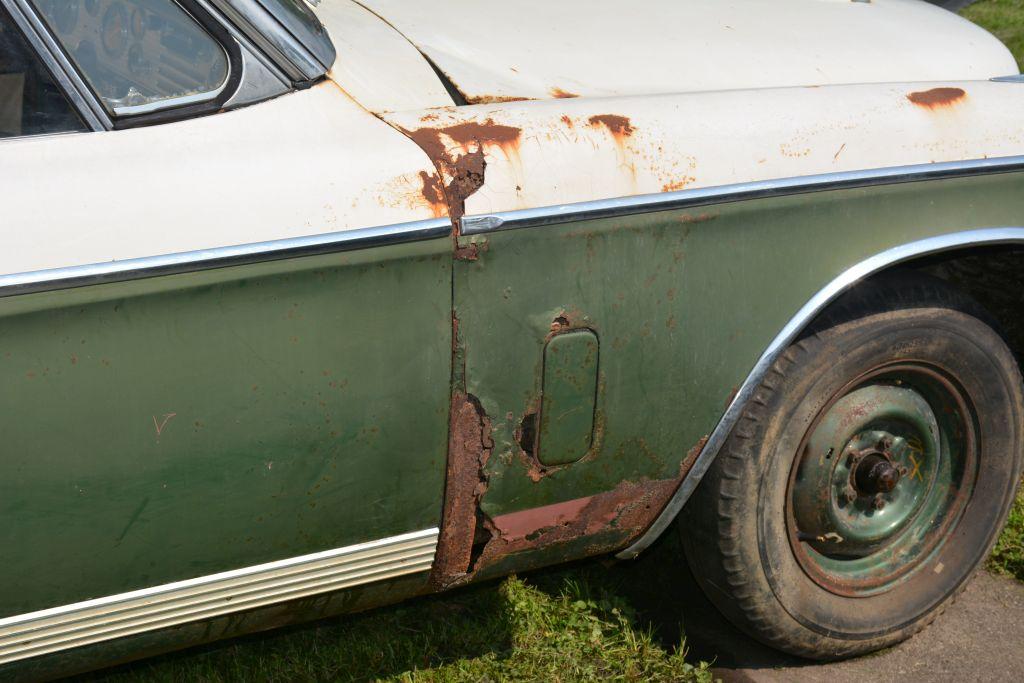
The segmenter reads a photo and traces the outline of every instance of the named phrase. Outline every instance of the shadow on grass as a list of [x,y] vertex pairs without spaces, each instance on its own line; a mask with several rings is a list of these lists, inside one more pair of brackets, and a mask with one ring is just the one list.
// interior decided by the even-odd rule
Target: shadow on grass
[[[620,563],[607,559],[587,561],[410,601],[399,605],[209,645],[91,674],[86,680],[107,682],[120,681],[378,680],[587,680],[601,676],[632,680],[710,680],[710,673],[697,662],[714,658],[713,646],[694,647],[700,638],[683,642],[683,625],[691,620],[688,606],[695,591],[673,533],[635,563]],[[692,622],[694,636],[705,628],[700,622]]]
[[507,602],[495,582],[444,595],[422,598],[383,608],[221,641],[93,673],[81,680],[110,682],[117,681],[221,681],[370,680],[394,678],[406,672],[433,668],[459,661],[498,657],[512,650],[511,627]]

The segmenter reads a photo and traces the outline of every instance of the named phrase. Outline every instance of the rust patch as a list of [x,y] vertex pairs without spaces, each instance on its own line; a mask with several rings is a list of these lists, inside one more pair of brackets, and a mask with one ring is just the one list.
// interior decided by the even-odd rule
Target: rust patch
[[681,482],[689,473],[698,457],[703,451],[709,439],[709,435],[704,435],[687,453],[686,457],[681,464],[679,480]]
[[682,190],[697,179],[691,176],[688,176],[681,179],[667,183],[662,186],[662,192],[668,192]]
[[729,408],[738,394],[739,390],[739,386],[737,385],[733,387],[724,404],[724,408],[727,409]]
[[669,479],[657,480],[623,481],[612,490],[585,497],[492,517],[482,516],[482,524],[489,533],[486,543],[475,552],[469,571],[470,575],[474,575],[502,562],[509,555],[558,547],[588,537],[587,554],[594,555],[616,550],[634,539],[647,529],[671,498],[705,447],[709,436],[704,436],[690,449],[680,465],[678,475]]
[[441,217],[445,215],[446,205],[443,187],[439,176],[435,173],[431,174],[421,170],[420,175],[422,182],[422,194],[424,198],[430,205],[435,217]]
[[605,531],[620,531],[610,540],[606,540],[607,548],[598,537],[588,551],[593,554],[615,550],[626,539],[634,537],[643,531],[661,511],[677,488],[680,480],[674,479],[656,481],[622,482],[613,490],[582,498],[499,516],[485,521],[492,535],[480,552],[470,571],[478,571],[511,554],[554,546],[599,534]]
[[487,241],[473,242],[461,247],[456,240],[454,256],[455,260],[471,261],[475,261],[479,259],[481,252],[487,252],[489,245]]
[[691,224],[707,222],[718,218],[718,213],[703,212],[705,213],[695,214],[685,213],[679,216],[678,221],[684,224]]
[[528,97],[512,96],[482,95],[467,97],[465,99],[468,104],[487,104],[511,102],[522,101],[529,101],[533,99]]
[[629,118],[624,116],[609,114],[591,116],[588,120],[588,123],[595,128],[603,126],[607,128],[614,138],[619,142],[623,142],[625,138],[630,137],[635,131]]
[[552,97],[560,99],[574,98],[578,98],[580,96],[575,93],[569,92],[557,87],[552,87],[549,91]]
[[962,102],[966,99],[967,94],[962,88],[944,87],[930,89],[926,91],[914,92],[907,95],[907,99],[912,103],[918,106],[932,110],[936,110],[951,107]]
[[573,129],[574,127],[574,123],[572,119],[567,115],[562,115],[560,119],[564,125],[568,128]]
[[471,395],[455,392],[451,404],[448,453],[445,494],[441,530],[430,581],[435,588],[445,588],[457,583],[466,577],[471,564],[474,538],[476,534],[480,501],[487,488],[484,470],[494,445],[491,435],[491,423],[477,399]]
[[525,539],[541,529],[570,524],[579,518],[588,505],[594,500],[594,496],[586,497],[496,517],[491,523],[506,540],[516,540]]
[[426,153],[447,181],[443,189],[453,221],[464,216],[466,199],[483,185],[486,165],[484,149],[493,146],[499,147],[507,156],[517,154],[521,133],[521,128],[497,124],[490,117],[483,122],[466,122],[440,128],[429,127],[402,131]]

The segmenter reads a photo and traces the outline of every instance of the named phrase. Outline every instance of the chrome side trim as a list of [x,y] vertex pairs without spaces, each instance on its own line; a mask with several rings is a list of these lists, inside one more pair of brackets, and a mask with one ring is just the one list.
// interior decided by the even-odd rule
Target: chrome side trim
[[463,217],[461,221],[461,234],[468,235],[597,219],[689,208],[779,196],[946,178],[1020,171],[1024,170],[1024,156],[1007,157],[891,167],[786,178],[600,200]]
[[426,530],[188,580],[11,617],[0,619],[0,664],[162,628],[250,609],[429,570],[433,561],[439,529]]
[[1007,82],[1020,83],[1024,82],[1024,74],[1017,74],[1015,75],[1011,75],[991,78],[990,80],[996,82]]
[[1005,227],[973,230],[947,234],[913,242],[886,250],[854,265],[833,280],[811,298],[782,329],[760,357],[716,426],[687,476],[653,524],[630,546],[616,555],[620,559],[633,559],[654,542],[673,521],[701,480],[739,419],[746,404],[780,355],[822,310],[844,292],[867,277],[894,265],[919,257],[943,252],[967,246],[984,246],[1024,243],[1024,227]]
[[320,254],[355,250],[449,236],[452,228],[449,218],[439,218],[391,225],[208,249],[84,265],[0,275],[0,297],[104,283],[138,279]]

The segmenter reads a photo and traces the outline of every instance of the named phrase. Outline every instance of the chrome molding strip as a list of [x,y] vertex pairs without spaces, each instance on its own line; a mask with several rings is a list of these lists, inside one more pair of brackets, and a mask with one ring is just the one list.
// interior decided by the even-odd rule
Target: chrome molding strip
[[463,217],[461,221],[461,235],[471,235],[506,230],[535,227],[661,211],[676,210],[778,196],[977,175],[1024,171],[1024,156],[1006,157],[892,167],[768,180],[663,193],[649,194]]
[[780,355],[827,305],[857,283],[871,275],[894,265],[919,257],[965,247],[987,246],[1005,244],[1024,244],[1024,227],[1004,227],[965,231],[928,238],[889,249],[852,266],[815,294],[782,329],[761,356],[722,416],[690,471],[672,498],[656,520],[632,545],[617,554],[618,559],[633,559],[654,542],[671,524],[701,480],[739,419],[746,404]]
[[439,530],[434,528],[389,538],[126,593],[11,617],[0,619],[0,664],[162,628],[250,609],[429,570],[433,561]]
[[320,254],[355,250],[444,237],[451,234],[452,226],[448,218],[440,218],[385,226],[328,233],[317,235],[261,242],[92,264],[11,274],[0,276],[0,297],[104,283],[138,279]]

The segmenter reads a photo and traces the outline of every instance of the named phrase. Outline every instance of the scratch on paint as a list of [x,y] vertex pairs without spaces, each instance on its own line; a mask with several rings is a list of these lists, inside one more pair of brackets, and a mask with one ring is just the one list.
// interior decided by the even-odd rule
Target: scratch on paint
[[115,546],[119,545],[131,528],[136,522],[149,502],[150,498],[147,496],[135,510],[125,527],[115,542]]
[[163,419],[162,422],[158,423],[155,414],[152,418],[156,433],[159,438],[163,430],[171,419],[176,416],[176,413],[168,413],[163,415]]

